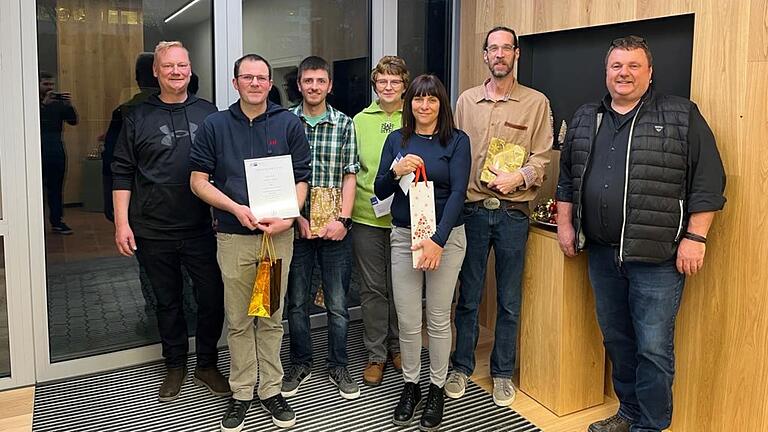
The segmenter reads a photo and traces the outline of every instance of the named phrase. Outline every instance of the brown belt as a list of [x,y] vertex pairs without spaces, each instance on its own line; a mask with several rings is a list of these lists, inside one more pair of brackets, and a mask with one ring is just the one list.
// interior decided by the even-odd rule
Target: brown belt
[[489,210],[517,210],[527,215],[529,214],[529,209],[528,202],[517,202],[502,200],[495,197],[490,197],[480,201],[465,203],[465,206],[476,208],[483,208]]

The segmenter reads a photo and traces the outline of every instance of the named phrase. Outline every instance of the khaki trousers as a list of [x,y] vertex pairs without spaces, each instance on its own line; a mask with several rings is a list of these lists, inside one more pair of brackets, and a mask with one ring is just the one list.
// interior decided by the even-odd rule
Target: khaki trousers
[[233,393],[233,398],[240,400],[252,400],[255,386],[258,378],[258,397],[263,400],[280,393],[283,375],[280,353],[283,334],[282,319],[290,265],[293,252],[293,228],[273,237],[277,257],[282,259],[281,291],[280,308],[269,318],[255,318],[248,315],[248,309],[260,254],[262,235],[245,235],[217,233],[217,257],[224,285],[224,302],[228,332],[227,337],[231,358],[229,383]]

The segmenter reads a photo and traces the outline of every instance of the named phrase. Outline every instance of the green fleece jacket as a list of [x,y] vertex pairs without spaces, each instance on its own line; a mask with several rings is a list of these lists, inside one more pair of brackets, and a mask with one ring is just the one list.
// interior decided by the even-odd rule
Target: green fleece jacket
[[[402,111],[399,110],[389,115],[382,110],[377,101],[373,101],[370,106],[354,116],[353,120],[357,139],[360,165],[360,171],[356,174],[357,184],[352,218],[354,222],[375,227],[391,228],[391,217],[387,215],[380,218],[376,217],[370,200],[374,195],[374,181],[378,170],[382,149],[386,138],[390,132],[401,128],[402,118]],[[388,197],[378,197],[383,199]]]

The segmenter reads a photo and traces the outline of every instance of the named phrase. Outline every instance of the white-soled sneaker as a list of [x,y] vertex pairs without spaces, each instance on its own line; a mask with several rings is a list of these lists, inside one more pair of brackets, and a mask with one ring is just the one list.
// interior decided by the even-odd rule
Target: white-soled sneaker
[[515,399],[516,391],[511,379],[512,378],[493,378],[493,400],[496,405],[504,407],[511,405]]
[[444,391],[446,396],[453,399],[457,399],[463,396],[465,392],[468,379],[468,376],[463,373],[456,371],[452,371],[449,375],[447,380],[444,386]]

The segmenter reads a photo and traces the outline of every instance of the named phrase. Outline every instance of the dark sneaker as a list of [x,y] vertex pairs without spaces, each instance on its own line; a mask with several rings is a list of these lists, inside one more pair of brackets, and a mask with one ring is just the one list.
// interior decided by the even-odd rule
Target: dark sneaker
[[196,385],[206,387],[210,392],[212,394],[216,396],[230,396],[232,393],[227,378],[222,375],[216,367],[203,368],[199,367],[194,370],[193,381]]
[[399,402],[395,409],[393,417],[393,423],[398,426],[409,426],[413,420],[417,411],[420,407],[422,403],[420,388],[417,383],[406,382],[401,393]]
[[158,396],[159,401],[164,402],[170,401],[176,399],[179,395],[187,374],[187,370],[186,367],[177,367],[173,368],[169,367],[166,370],[166,375],[159,389]]
[[444,408],[444,391],[442,387],[439,387],[434,384],[430,384],[427,399],[420,421],[419,430],[427,432],[433,432],[438,431],[442,421]]
[[329,378],[332,383],[338,387],[341,397],[347,399],[357,399],[360,395],[360,390],[357,383],[352,378],[346,367],[337,367],[329,369]]
[[230,399],[228,407],[221,421],[220,428],[221,432],[240,432],[244,426],[244,422],[247,412],[250,407],[252,402],[249,400],[245,401],[234,399]]
[[281,393],[283,397],[289,397],[294,396],[298,392],[300,385],[307,381],[311,376],[311,367],[300,365],[292,365],[289,370],[284,376],[282,382]]
[[278,427],[283,428],[288,428],[295,425],[296,419],[295,414],[282,394],[278,394],[270,398],[261,401],[261,405],[263,409],[271,414],[273,423]]
[[589,432],[629,432],[631,425],[631,423],[617,414],[613,416],[608,418],[591,424],[588,429]]
[[73,231],[69,226],[62,222],[58,222],[60,223],[54,224],[52,226],[52,231],[59,234],[65,235],[69,235],[73,234]]

